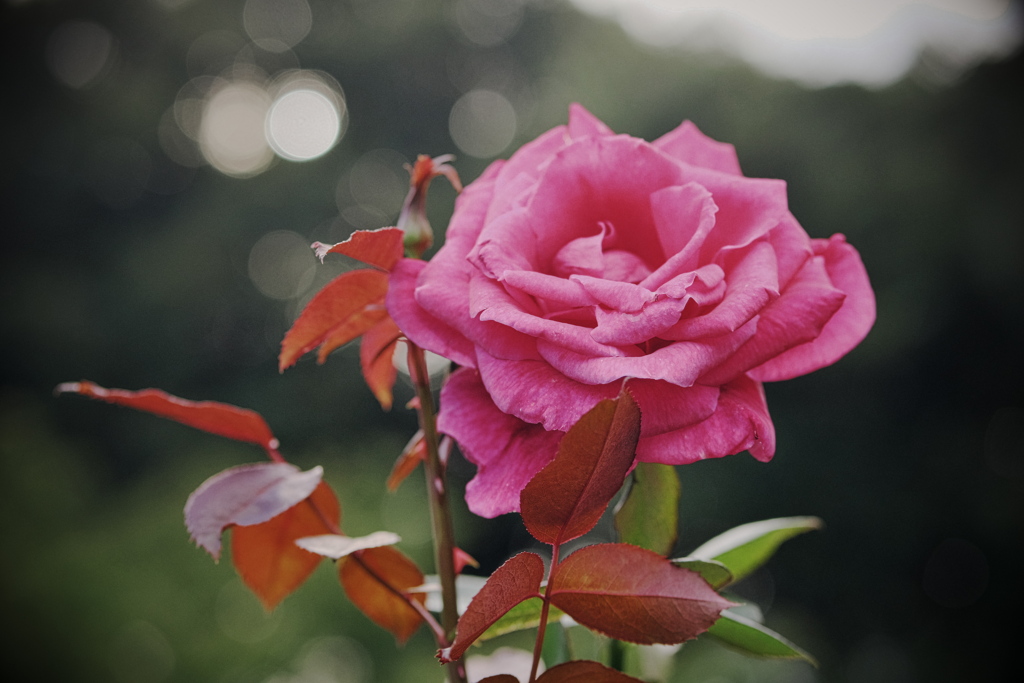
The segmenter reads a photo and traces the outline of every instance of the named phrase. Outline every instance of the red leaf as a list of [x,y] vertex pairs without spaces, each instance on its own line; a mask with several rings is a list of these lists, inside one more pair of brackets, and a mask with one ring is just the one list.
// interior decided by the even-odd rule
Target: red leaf
[[307,305],[283,339],[279,356],[279,367],[281,371],[293,365],[301,356],[322,344],[317,360],[322,363],[331,351],[364,333],[387,315],[384,300],[388,284],[388,275],[376,270],[363,269],[344,273],[327,284]]
[[296,539],[312,535],[328,533],[336,529],[341,514],[336,496],[326,483],[321,482],[306,502],[295,506],[261,524],[234,527],[231,534],[232,561],[243,581],[260,599],[267,610],[272,610],[281,600],[299,587],[317,567],[322,558],[295,545]]
[[550,582],[551,602],[583,625],[616,639],[643,644],[676,644],[692,638],[705,631],[717,620],[721,611],[734,605],[720,596],[695,572],[679,568],[663,557],[649,550],[625,544],[600,544],[581,548],[558,565]]
[[333,246],[315,242],[312,246],[322,263],[325,256],[331,252],[345,255],[389,272],[403,255],[403,232],[396,227],[386,227],[381,229],[356,231],[346,240]]
[[321,481],[322,469],[318,466],[305,473],[293,465],[285,463],[260,463],[229,468],[208,479],[189,496],[184,509],[185,523],[194,541],[209,552],[215,559],[219,559],[222,531],[230,525],[248,526],[263,523],[308,498]]
[[317,352],[317,364],[323,364],[332,352],[363,334],[381,321],[388,319],[383,298],[368,304],[362,311],[358,312],[344,324],[331,331],[323,340]]
[[117,389],[107,389],[87,381],[60,384],[56,389],[56,393],[74,393],[158,415],[210,433],[240,441],[259,445],[268,450],[275,450],[279,445],[264,419],[257,412],[222,403],[210,401],[192,402],[155,389],[147,389],[135,392]]
[[594,661],[579,660],[562,663],[548,670],[537,679],[537,683],[643,683],[640,680],[604,666]]
[[426,446],[423,431],[419,429],[405,447],[394,464],[391,472],[386,482],[387,489],[391,492],[395,492],[400,485],[415,469],[419,463],[424,461],[426,457]]
[[498,674],[500,675],[489,676],[479,681],[478,683],[520,683],[519,679],[512,675],[508,674]]
[[364,333],[360,348],[360,361],[364,379],[384,410],[390,410],[393,400],[392,390],[398,373],[393,362],[393,357],[401,331],[390,317],[386,317]]
[[620,488],[633,462],[640,431],[640,412],[632,396],[624,389],[616,399],[603,400],[581,418],[564,436],[554,459],[527,484],[521,495],[522,517],[529,532],[538,540],[554,545],[569,541],[590,531],[600,518],[612,498]]
[[[364,550],[339,560],[339,579],[350,600],[370,619],[393,634],[400,643],[404,643],[417,629],[422,620],[419,614],[400,594],[423,584],[424,577],[416,565],[400,551],[388,546]],[[417,593],[409,596],[421,603],[425,603],[425,594]]]
[[471,601],[458,623],[455,641],[451,646],[440,651],[437,656],[443,664],[460,659],[467,648],[489,627],[516,605],[532,597],[538,596],[544,573],[543,560],[535,553],[523,552],[511,558],[495,571]]

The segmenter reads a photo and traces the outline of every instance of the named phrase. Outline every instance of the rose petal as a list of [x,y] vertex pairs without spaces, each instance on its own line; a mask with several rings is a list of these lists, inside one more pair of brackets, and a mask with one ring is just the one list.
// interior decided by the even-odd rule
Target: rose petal
[[689,302],[689,298],[678,299],[665,297],[646,305],[640,311],[630,312],[610,310],[600,307],[595,308],[597,326],[591,332],[592,337],[600,343],[614,345],[643,344],[660,336],[678,322],[681,314]]
[[828,276],[832,283],[846,295],[839,310],[831,317],[814,340],[794,347],[775,357],[749,372],[752,377],[761,381],[777,381],[799,376],[834,363],[862,341],[873,325],[876,315],[874,295],[866,271],[857,251],[846,242],[844,235],[838,234],[827,240],[813,240],[814,252],[823,256]]
[[[788,349],[817,338],[825,325],[841,306],[847,295],[833,286],[828,276],[823,256],[814,256],[807,260],[804,266],[790,282],[779,298],[762,310],[757,320],[757,334],[743,345],[729,360],[700,378],[701,383],[716,384],[730,381],[735,377],[774,358]],[[794,365],[792,369],[800,369],[800,365]],[[811,370],[803,370],[798,375]]]
[[640,440],[637,449],[638,460],[668,464],[688,464],[699,460],[735,454],[747,449],[757,459],[763,462],[770,460],[775,450],[775,431],[768,412],[762,384],[742,375],[734,381],[722,386],[717,408],[710,417],[692,426]]
[[778,280],[780,289],[784,289],[791,279],[803,266],[806,261],[813,253],[810,239],[805,231],[791,214],[787,214],[780,223],[768,233],[767,238],[775,251],[778,271]]
[[[668,186],[684,184],[680,166],[644,141],[624,136],[589,138],[575,142],[557,153],[538,181],[538,188],[529,207],[531,231],[503,235],[504,248],[519,250],[523,242],[532,242],[540,259],[549,261],[536,264],[539,271],[552,272],[551,261],[564,245],[577,238],[592,235],[602,221],[617,229],[612,243],[603,245],[605,250],[619,249],[633,253],[647,264],[659,264],[664,258],[655,229],[649,198],[650,194]],[[488,239],[491,234],[489,226],[481,234]]]
[[574,141],[589,136],[599,137],[616,135],[611,129],[581,105],[577,103],[572,103],[569,109],[569,116],[568,131],[569,135]]
[[785,182],[781,180],[750,178],[720,174],[702,169],[694,169],[694,179],[710,191],[718,208],[715,220],[715,226],[704,241],[699,258],[699,263],[721,262],[723,251],[745,247],[764,235],[788,216],[788,207]]
[[495,177],[495,195],[487,215],[488,220],[502,214],[512,206],[519,204],[524,190],[534,186],[543,169],[557,151],[570,143],[567,126],[559,126],[550,130],[534,140],[522,146],[506,162],[500,162],[501,166]]
[[686,163],[736,175],[742,175],[738,159],[733,145],[714,140],[704,135],[695,124],[688,120],[656,140],[652,144],[668,154]]
[[580,284],[588,294],[598,302],[611,309],[627,312],[636,312],[642,310],[645,305],[654,301],[656,297],[654,292],[634,284],[626,282],[608,280],[581,275],[570,276],[570,280]]
[[[544,313],[533,300],[526,302],[515,298],[499,284],[488,278],[478,275],[471,279],[470,312],[481,321],[493,321],[509,327],[531,338],[548,340],[553,343],[584,354],[600,356],[622,356],[628,353],[639,354],[636,349],[624,349],[599,343],[592,338],[588,328],[544,318]],[[488,346],[487,350],[500,356],[494,349]]]
[[[495,404],[501,410],[527,422],[542,424],[548,430],[566,431],[602,399],[615,397],[620,391],[619,383],[596,385],[579,383],[554,370],[547,362],[540,360],[510,361],[493,357],[481,350],[478,355],[480,377]],[[552,396],[558,396],[559,400],[551,400]]]
[[469,509],[477,515],[491,518],[503,513],[519,511],[519,494],[532,477],[554,458],[563,432],[545,430],[539,425],[529,424],[503,412],[494,405],[475,370],[464,368],[457,371],[450,377],[441,394],[442,409],[438,418],[438,429],[456,440],[468,460],[478,466],[477,475],[466,485],[466,499]]
[[553,367],[570,378],[586,384],[604,384],[628,377],[662,380],[684,387],[693,385],[702,374],[711,370],[734,353],[756,332],[757,320],[752,320],[734,332],[722,336],[698,340],[678,341],[645,354],[635,356],[601,357],[583,354],[543,339],[538,339],[537,348],[542,358]]
[[463,335],[455,329],[425,310],[416,300],[416,280],[428,263],[414,259],[402,259],[395,266],[390,276],[386,304],[389,314],[405,335],[421,347],[443,356],[462,366],[475,366],[475,353],[473,344]]
[[503,280],[506,286],[506,291],[510,287],[534,298],[539,306],[543,306],[545,310],[550,308],[561,309],[572,307],[592,306],[598,303],[597,299],[590,295],[582,284],[574,279],[568,279],[526,270],[511,270],[505,272]]
[[680,387],[666,382],[638,379],[631,379],[627,386],[640,407],[642,416],[641,437],[653,436],[695,424],[708,418],[713,414],[718,404],[720,388],[697,385],[690,387]]
[[[531,212],[527,206],[510,210],[487,222],[468,254],[467,258],[481,273],[493,279],[502,279],[506,270],[549,270],[546,259],[541,258],[537,249]],[[574,239],[576,235],[569,235],[566,239]]]
[[689,340],[726,334],[735,330],[749,321],[779,296],[777,277],[777,265],[774,248],[767,242],[759,242],[744,252],[735,255],[725,269],[728,273],[727,287],[724,299],[706,314],[682,320],[661,334],[662,338],[676,340]]
[[552,272],[556,275],[563,278],[573,274],[581,274],[601,277],[605,269],[603,249],[602,245],[605,237],[605,230],[602,224],[600,231],[594,235],[581,237],[572,240],[562,247],[555,256],[552,263]]
[[661,189],[651,195],[650,202],[659,238],[664,252],[669,258],[641,283],[645,287],[655,289],[672,277],[680,273],[693,270],[698,266],[697,258],[707,236],[714,227],[718,208],[710,192],[701,185],[692,182],[684,185]]

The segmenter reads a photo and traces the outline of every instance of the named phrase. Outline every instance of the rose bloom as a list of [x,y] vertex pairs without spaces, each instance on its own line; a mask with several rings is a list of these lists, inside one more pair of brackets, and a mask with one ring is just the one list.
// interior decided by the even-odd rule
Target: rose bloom
[[776,439],[761,383],[794,378],[835,362],[863,339],[876,318],[874,296],[858,253],[838,234],[828,239],[811,239],[788,210],[784,181],[743,177],[733,147],[707,138],[689,121],[651,143],[615,133],[577,104],[571,108],[569,122],[525,145],[507,161],[496,161],[459,196],[443,247],[430,262],[403,258],[393,272],[386,304],[393,318],[412,341],[461,365],[442,390],[438,429],[454,438],[478,471],[465,490],[470,510],[487,518],[518,509],[522,487],[554,456],[561,436],[598,401],[618,395],[624,378],[642,410],[642,428],[637,460],[677,465],[746,451],[762,462],[773,457]]

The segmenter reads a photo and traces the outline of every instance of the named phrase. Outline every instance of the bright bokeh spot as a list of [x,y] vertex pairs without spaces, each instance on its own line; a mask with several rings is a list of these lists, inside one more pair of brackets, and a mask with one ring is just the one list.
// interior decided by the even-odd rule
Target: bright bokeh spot
[[204,157],[216,169],[228,175],[243,177],[256,175],[265,170],[274,157],[267,142],[264,131],[265,120],[270,106],[270,98],[263,88],[255,84],[246,82],[234,82],[214,90],[205,102],[199,130],[199,144]]
[[84,88],[96,82],[108,68],[114,53],[114,39],[110,32],[100,24],[90,21],[69,21],[58,26],[51,35],[46,45],[46,62],[52,74],[63,84],[76,89]]
[[494,157],[506,149],[515,137],[517,125],[516,113],[511,103],[501,94],[487,90],[479,89],[468,92],[456,101],[449,115],[449,128],[452,139],[459,149],[471,156],[482,158]]
[[295,161],[305,161],[321,156],[331,149],[339,139],[341,128],[341,116],[334,103],[323,95],[315,91],[302,89],[288,92],[278,98],[271,107],[267,119],[266,130],[268,141],[275,152],[283,158]]
[[313,283],[316,272],[316,260],[309,240],[292,231],[272,231],[260,238],[250,251],[248,262],[248,271],[250,279],[260,292],[270,298],[278,300],[288,300],[302,295]]
[[246,0],[243,12],[243,21],[245,29],[250,38],[262,49],[272,52],[282,52],[295,46],[307,36],[312,26],[312,14],[308,0]]

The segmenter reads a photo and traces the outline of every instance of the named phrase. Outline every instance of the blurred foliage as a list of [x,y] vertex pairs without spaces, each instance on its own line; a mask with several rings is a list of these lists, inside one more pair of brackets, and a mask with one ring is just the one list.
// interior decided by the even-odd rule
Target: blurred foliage
[[[348,170],[366,152],[386,147],[408,158],[452,152],[447,113],[462,92],[478,85],[501,91],[516,105],[519,124],[511,149],[565,120],[568,103],[578,100],[616,130],[652,139],[690,117],[710,136],[736,144],[746,174],[787,179],[792,210],[813,237],[842,232],[861,250],[879,297],[879,323],[863,345],[833,368],[768,388],[780,449],[769,466],[742,455],[683,468],[681,555],[730,526],[765,517],[811,514],[825,519],[826,530],[791,542],[768,566],[736,587],[765,608],[768,625],[803,645],[823,663],[819,672],[792,663],[759,664],[701,642],[684,648],[677,680],[873,682],[995,680],[1014,651],[1013,632],[991,628],[1021,602],[1022,461],[1024,310],[1024,144],[1021,55],[951,80],[940,55],[924,55],[910,77],[881,91],[845,86],[813,91],[765,78],[727,58],[637,46],[616,25],[581,16],[560,0],[528,3],[520,29],[503,44],[482,48],[463,38],[453,18],[453,3],[439,0],[312,0],[313,30],[293,51],[302,67],[324,70],[343,86],[351,120],[339,146],[314,162],[279,162],[246,181],[176,165],[161,151],[159,123],[195,70],[189,47],[208,31],[228,31],[244,49],[241,0],[59,1],[7,2],[0,23],[4,96],[2,182],[0,460],[2,470],[4,668],[31,681],[307,681],[315,669],[351,681],[436,680],[430,639],[421,632],[401,651],[345,602],[326,565],[273,615],[264,617],[224,562],[218,567],[188,543],[179,512],[189,491],[222,467],[259,459],[261,453],[125,410],[49,394],[58,382],[82,378],[131,389],[154,385],[187,398],[220,400],[259,410],[281,438],[285,455],[304,467],[322,463],[341,496],[345,528],[355,534],[389,527],[408,540],[402,547],[429,568],[430,551],[415,477],[394,498],[383,493],[387,470],[414,428],[405,386],[391,414],[383,414],[359,379],[353,349],[341,350],[322,368],[309,360],[278,376],[275,347],[300,302],[267,300],[248,279],[247,262],[251,246],[271,230],[292,230],[310,241],[336,242],[356,227],[378,227],[398,215],[366,216],[349,193]],[[96,85],[76,91],[58,83],[46,68],[46,43],[63,21],[95,20],[117,37],[116,61]],[[515,519],[480,520],[459,509],[456,524],[460,543],[490,571],[529,540]],[[431,194],[431,223],[444,227],[455,195],[440,183]],[[466,157],[455,162],[465,182],[479,175],[486,162]],[[454,471],[460,486],[473,472],[461,461]],[[338,271],[331,264],[318,270],[317,284]],[[272,71],[272,54],[248,52]]]

